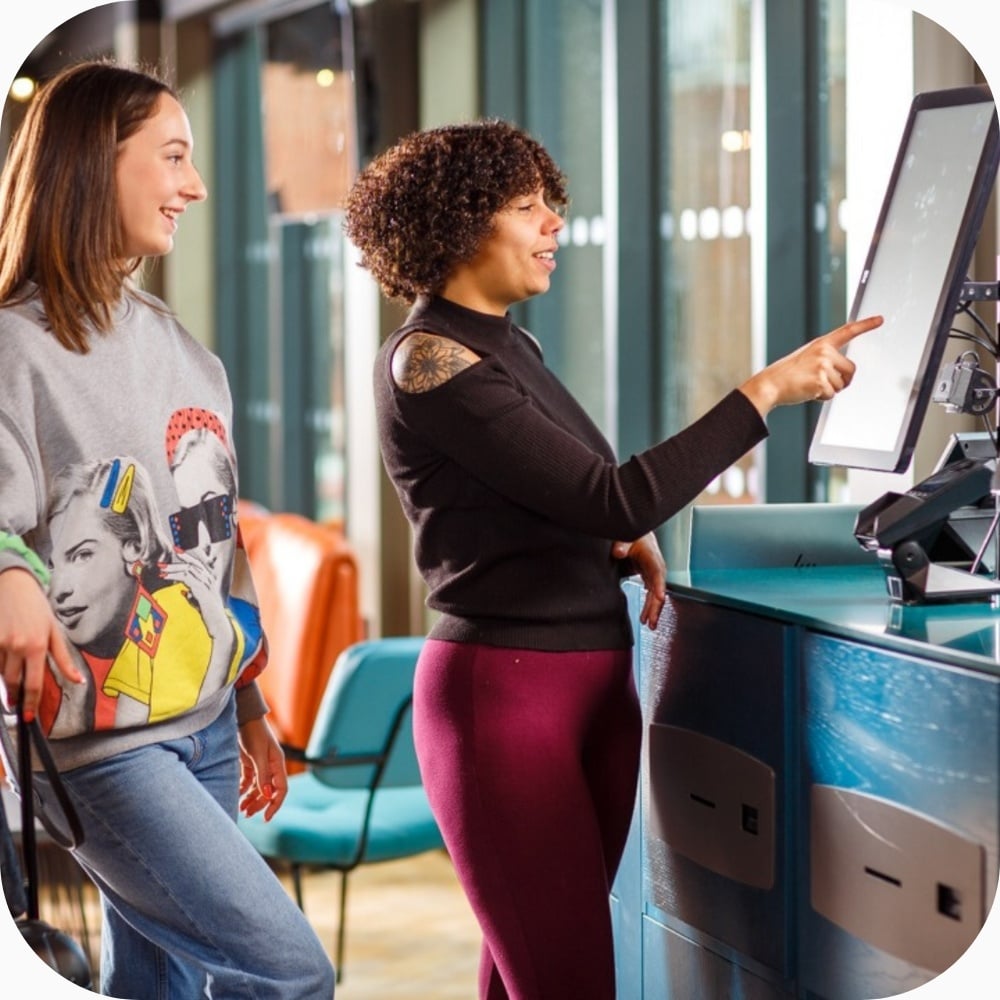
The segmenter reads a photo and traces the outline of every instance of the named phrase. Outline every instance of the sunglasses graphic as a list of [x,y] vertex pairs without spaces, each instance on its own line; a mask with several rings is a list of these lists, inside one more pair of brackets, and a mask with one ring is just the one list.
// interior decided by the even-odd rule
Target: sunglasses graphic
[[199,525],[205,524],[211,542],[218,542],[231,538],[233,531],[233,497],[229,495],[218,495],[202,501],[197,505],[183,508],[169,516],[169,520],[174,543],[177,548],[183,551],[194,548],[198,545]]

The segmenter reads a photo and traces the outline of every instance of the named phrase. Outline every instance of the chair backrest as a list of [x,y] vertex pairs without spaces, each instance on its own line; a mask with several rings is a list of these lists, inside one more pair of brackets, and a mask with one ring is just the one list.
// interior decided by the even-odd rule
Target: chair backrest
[[[413,744],[411,703],[415,665],[424,641],[422,637],[388,637],[356,643],[342,652],[329,679],[307,749],[309,758],[322,758],[336,751],[338,756],[377,753],[384,745],[396,720],[401,726],[381,781],[381,787],[419,785],[421,781]],[[328,767],[309,765],[315,776],[328,785],[340,787],[364,787],[370,783],[375,768],[371,763],[351,766]]]
[[[337,528],[317,523],[298,514],[264,512],[241,500],[240,526],[260,604],[262,623],[269,642],[270,662],[257,681],[270,708],[269,721],[284,744],[303,749],[309,738],[327,680],[340,652],[363,637],[363,623],[359,607],[358,565],[354,551]],[[290,762],[289,771],[300,770]]]

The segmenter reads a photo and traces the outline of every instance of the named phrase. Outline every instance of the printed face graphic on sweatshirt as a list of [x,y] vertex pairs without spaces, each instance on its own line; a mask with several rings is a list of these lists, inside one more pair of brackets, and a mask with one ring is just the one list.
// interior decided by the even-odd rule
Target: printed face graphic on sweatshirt
[[[174,442],[172,474],[182,506],[166,519],[158,508],[150,474],[141,464],[125,456],[64,467],[53,482],[48,523],[52,543],[50,596],[57,615],[91,672],[93,694],[86,707],[91,720],[63,719],[64,726],[100,728],[147,724],[183,713],[234,680],[248,650],[248,637],[255,651],[259,643],[259,620],[241,606],[236,611],[230,607],[226,573],[230,570],[236,538],[233,504],[234,468],[220,436],[202,426],[185,432]],[[80,713],[82,701],[57,695],[58,708],[46,714],[51,727],[59,727],[60,711]],[[244,622],[256,627],[257,635],[250,636]]]
[[128,568],[127,543],[113,534],[106,524],[106,514],[85,496],[77,495],[49,523],[52,540],[50,596],[55,613],[66,629],[71,640],[81,649],[99,651],[117,647],[121,640],[121,625],[131,605],[136,582]]
[[198,568],[202,576],[221,592],[228,589],[229,581],[225,575],[231,567],[236,538],[235,470],[223,427],[214,414],[193,409],[175,413],[168,430],[167,445],[168,461],[180,505],[169,517],[173,543],[180,560]]
[[171,515],[170,522],[175,546],[183,551],[198,550],[212,566],[221,561],[228,563],[235,537],[234,514],[235,499],[231,492],[232,475],[225,472],[231,467],[224,446],[214,434],[205,430],[191,432],[182,439],[172,470],[175,486],[181,505],[180,509]]

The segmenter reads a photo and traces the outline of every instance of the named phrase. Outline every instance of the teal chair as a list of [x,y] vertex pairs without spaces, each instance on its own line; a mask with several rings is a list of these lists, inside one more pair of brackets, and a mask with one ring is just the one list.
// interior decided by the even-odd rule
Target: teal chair
[[416,637],[393,637],[354,643],[340,654],[331,673],[302,760],[307,770],[290,776],[286,801],[271,820],[265,823],[261,814],[239,818],[239,825],[263,857],[290,864],[297,903],[303,909],[302,868],[317,867],[341,872],[339,921],[336,954],[337,981],[342,978],[348,874],[360,865],[400,859],[443,847],[443,842],[422,785],[413,744],[411,712],[414,669],[424,639]]

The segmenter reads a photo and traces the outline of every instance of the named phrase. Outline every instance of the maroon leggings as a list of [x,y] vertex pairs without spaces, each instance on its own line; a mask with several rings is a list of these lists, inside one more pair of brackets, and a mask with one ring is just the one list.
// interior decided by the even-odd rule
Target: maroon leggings
[[478,993],[483,1000],[611,1000],[615,994],[609,891],[625,844],[635,799],[641,738],[641,719],[628,651],[550,653],[429,640],[421,653],[415,679],[414,736],[424,784],[459,879],[484,933]]

